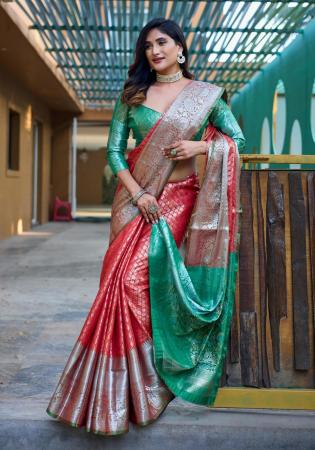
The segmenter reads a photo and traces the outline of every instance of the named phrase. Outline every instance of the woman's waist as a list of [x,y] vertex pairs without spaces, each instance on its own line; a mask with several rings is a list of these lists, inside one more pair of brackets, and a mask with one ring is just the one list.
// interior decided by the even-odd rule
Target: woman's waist
[[195,158],[192,158],[188,160],[178,161],[175,166],[172,172],[167,181],[168,182],[173,182],[180,181],[187,178],[188,176],[193,175],[196,171],[196,167]]

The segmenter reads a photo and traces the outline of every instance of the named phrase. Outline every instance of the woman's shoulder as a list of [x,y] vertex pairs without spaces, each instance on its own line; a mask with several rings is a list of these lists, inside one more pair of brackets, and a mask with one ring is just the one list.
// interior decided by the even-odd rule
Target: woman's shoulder
[[126,120],[128,115],[129,108],[127,104],[122,102],[122,98],[123,90],[122,90],[118,92],[118,96],[116,98],[113,115],[114,118],[122,122]]
[[131,105],[124,101],[123,95],[124,93],[124,89],[121,89],[118,93],[118,95],[116,99],[116,102],[119,106],[122,109],[127,113],[134,109],[134,105]]
[[124,89],[120,89],[122,90],[118,91],[118,95],[117,96],[116,101],[123,104],[122,100],[123,92],[124,94]]

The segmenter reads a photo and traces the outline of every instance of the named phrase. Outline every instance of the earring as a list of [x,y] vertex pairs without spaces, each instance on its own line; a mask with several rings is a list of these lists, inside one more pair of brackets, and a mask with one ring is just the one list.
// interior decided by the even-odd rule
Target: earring
[[150,68],[150,72],[153,72],[153,68],[151,66]]
[[184,63],[186,59],[184,55],[182,53],[178,53],[177,58],[177,62],[180,64]]

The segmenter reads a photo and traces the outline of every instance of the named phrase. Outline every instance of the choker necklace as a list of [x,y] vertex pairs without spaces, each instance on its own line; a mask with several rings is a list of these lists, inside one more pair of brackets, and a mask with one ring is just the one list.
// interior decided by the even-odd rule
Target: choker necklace
[[166,75],[158,74],[160,73],[156,72],[156,80],[159,82],[174,82],[182,78],[183,76],[183,74],[181,70],[180,70],[174,74]]

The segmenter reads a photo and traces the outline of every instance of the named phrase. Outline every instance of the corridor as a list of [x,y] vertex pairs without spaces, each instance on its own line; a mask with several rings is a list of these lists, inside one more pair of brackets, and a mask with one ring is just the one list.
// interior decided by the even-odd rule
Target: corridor
[[239,449],[312,449],[315,437],[315,411],[300,411],[214,408],[210,409],[175,399],[155,423],[146,428],[134,427],[131,423],[128,435],[113,437],[97,436],[65,425],[49,417],[45,410],[51,395],[97,291],[102,259],[108,244],[109,223],[51,223],[37,227],[30,232],[0,242],[0,287],[1,327],[0,350],[0,449],[5,450],[30,449],[112,449],[131,449],[156,450],[170,448],[185,450],[194,448]]

